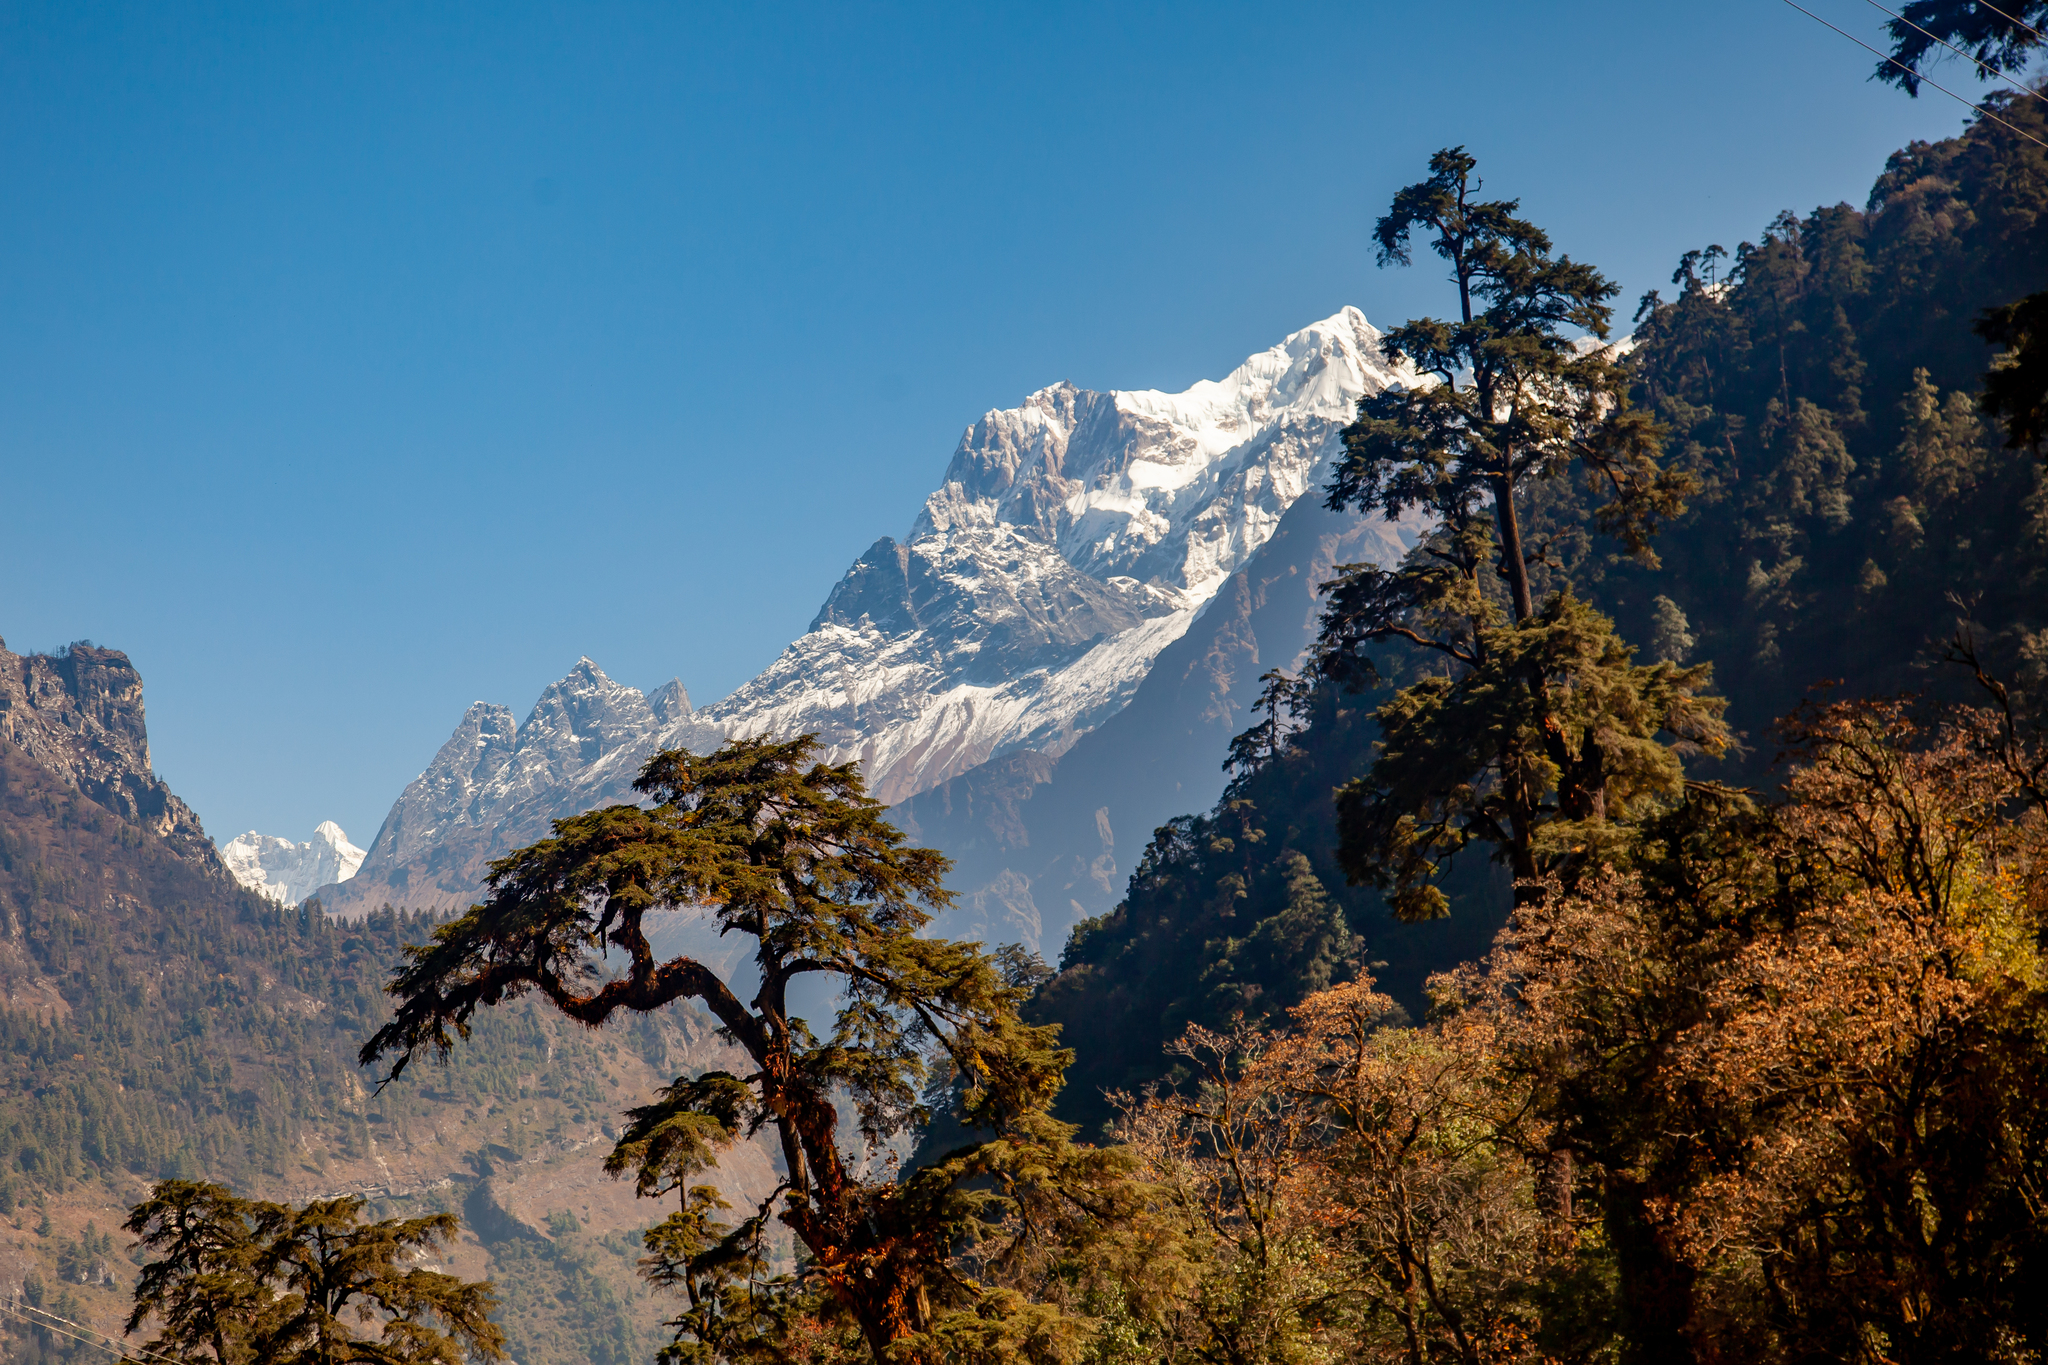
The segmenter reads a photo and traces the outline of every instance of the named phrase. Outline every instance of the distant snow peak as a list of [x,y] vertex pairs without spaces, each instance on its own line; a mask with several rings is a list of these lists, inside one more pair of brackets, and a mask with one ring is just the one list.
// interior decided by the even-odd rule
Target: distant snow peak
[[647,695],[614,682],[586,657],[543,693],[523,723],[506,707],[478,702],[384,820],[357,885],[334,895],[328,908],[357,913],[385,900],[418,908],[469,904],[495,856],[547,833],[552,820],[639,797],[630,785],[652,751],[678,746],[705,753],[729,737],[818,735],[831,762],[859,761],[871,794],[893,805],[996,756],[1026,748],[1055,757],[1128,704],[1158,657],[1274,534],[1283,516],[1320,478],[1361,398],[1419,376],[1389,361],[1365,315],[1350,306],[1184,392],[1087,390],[1056,383],[969,426],[905,540],[878,539],[836,584],[808,630],[758,676],[721,701],[696,710],[678,681]]
[[886,803],[900,801],[999,753],[1025,747],[1056,754],[1126,703],[1160,651],[1180,636],[1220,586],[1270,538],[1284,513],[1315,481],[1362,397],[1418,377],[1383,354],[1379,334],[1357,308],[1347,307],[1247,360],[1225,377],[1170,394],[1155,390],[1091,392],[1065,382],[1036,391],[1017,408],[989,412],[968,429],[904,543],[881,539],[841,578],[807,633],[759,676],[701,714],[735,735],[818,733],[837,761],[860,759],[871,790]]
[[324,821],[316,827],[313,839],[301,844],[252,830],[232,840],[220,850],[223,862],[242,885],[285,905],[294,906],[317,887],[352,879],[363,862],[367,852],[349,842],[343,830],[334,821]]

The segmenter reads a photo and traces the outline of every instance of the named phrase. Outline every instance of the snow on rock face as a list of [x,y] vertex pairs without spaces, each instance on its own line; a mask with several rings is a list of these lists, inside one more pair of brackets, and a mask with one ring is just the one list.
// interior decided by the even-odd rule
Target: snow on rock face
[[879,540],[840,581],[808,632],[758,677],[704,713],[734,735],[818,733],[836,761],[859,759],[875,796],[893,804],[1003,752],[1026,747],[1057,755],[1126,702],[1161,650],[1180,636],[1223,581],[1265,543],[1287,510],[1315,481],[1361,397],[1416,376],[1383,357],[1377,332],[1356,308],[1347,308],[1246,361],[1223,380],[1201,382],[1184,392],[1085,391],[1064,383],[1033,393],[1019,408],[989,413],[968,430],[905,543]]
[[242,885],[291,907],[319,886],[347,881],[357,873],[367,853],[349,842],[343,830],[331,820],[317,826],[312,839],[300,845],[284,838],[262,835],[252,830],[234,839],[220,850],[223,863]]
[[506,706],[474,702],[428,768],[401,793],[372,844],[371,859],[378,866],[416,862],[460,833],[494,834],[515,810],[534,809],[534,817],[520,826],[545,835],[547,819],[591,808],[568,798],[592,791],[621,800],[661,733],[693,734],[690,700],[678,679],[649,696],[612,680],[589,658],[581,658],[565,677],[545,689],[522,724]]
[[503,706],[476,702],[430,766],[403,792],[373,842],[361,879],[330,898],[343,914],[390,903],[425,908],[469,904],[490,858],[547,833],[549,820],[635,797],[629,783],[655,748],[710,749],[726,737],[818,733],[832,762],[860,760],[872,794],[892,805],[1001,753],[1028,747],[1057,756],[1128,702],[1162,650],[1182,636],[1216,590],[1266,542],[1289,507],[1318,481],[1361,397],[1417,376],[1389,362],[1361,311],[1348,307],[1245,361],[1228,376],[1175,394],[1049,387],[970,426],[904,542],[882,537],[841,578],[808,630],[761,674],[719,703],[694,711],[678,682],[649,695],[613,682],[587,658],[545,692],[522,724]]

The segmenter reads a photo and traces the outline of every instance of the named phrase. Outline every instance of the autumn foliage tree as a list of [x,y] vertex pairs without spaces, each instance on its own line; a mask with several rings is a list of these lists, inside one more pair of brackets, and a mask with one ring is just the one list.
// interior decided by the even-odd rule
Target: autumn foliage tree
[[2048,1093],[2041,1066],[2048,1027],[2048,831],[1995,714],[1969,709],[1930,718],[1899,702],[1811,707],[1786,725],[1796,759],[1783,806],[1763,812],[1738,802],[1667,823],[1634,861],[1520,909],[1492,959],[1445,980],[1444,999],[1495,1021],[1504,1069],[1530,1088],[1532,1106],[1579,1156],[1577,1179],[1615,1253],[1627,1358],[1645,1360],[2028,1359],[2048,1341],[2048,1317],[2028,1287],[2048,1271],[2048,1242],[2029,1206],[2048,1169]]
[[2033,1289],[2048,1273],[2037,1195],[2048,1175],[2048,833],[2043,756],[2009,706],[1936,712],[1900,701],[1813,706],[1787,721],[1786,797],[1774,806],[1710,787],[1669,808],[1597,869],[1521,902],[1490,956],[1435,978],[1431,1019],[1414,1027],[1364,978],[1309,996],[1278,1029],[1190,1030],[1172,1051],[1181,1081],[1126,1103],[1125,1137],[1178,1240],[1157,1233],[1127,1306],[1153,1359],[1715,1362],[2035,1360],[2048,1343],[2048,1312]]

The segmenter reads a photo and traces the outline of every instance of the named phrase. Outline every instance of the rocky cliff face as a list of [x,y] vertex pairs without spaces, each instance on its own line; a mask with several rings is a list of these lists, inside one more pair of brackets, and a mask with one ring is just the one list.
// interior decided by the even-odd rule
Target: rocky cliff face
[[219,870],[222,865],[197,815],[152,772],[140,675],[124,653],[80,642],[54,654],[13,655],[0,640],[0,742],[12,743],[36,763],[106,810],[157,835],[179,857]]
[[348,881],[359,868],[367,852],[349,842],[344,831],[331,820],[316,826],[313,838],[303,843],[250,831],[222,846],[219,854],[233,877],[246,887],[292,908],[319,886]]
[[319,893],[332,912],[359,913],[382,903],[440,909],[473,901],[488,860],[547,831],[547,820],[625,798],[641,763],[657,747],[711,748],[727,736],[819,734],[833,761],[858,760],[879,799],[899,803],[990,761],[1024,753],[1054,760],[1129,704],[1162,656],[1270,540],[1321,473],[1360,397],[1415,376],[1389,364],[1363,314],[1349,307],[1250,358],[1229,375],[1176,394],[1049,387],[970,426],[905,540],[878,539],[832,590],[808,631],[759,676],[719,703],[695,712],[677,683],[650,697],[611,681],[587,658],[544,694],[523,723],[504,707],[480,702],[394,806],[356,879]]

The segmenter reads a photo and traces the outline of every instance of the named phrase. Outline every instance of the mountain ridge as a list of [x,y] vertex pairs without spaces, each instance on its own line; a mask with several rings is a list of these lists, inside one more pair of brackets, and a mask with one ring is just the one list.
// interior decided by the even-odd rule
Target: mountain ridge
[[449,909],[474,901],[490,859],[547,833],[550,820],[631,797],[630,782],[648,753],[667,746],[706,750],[730,736],[818,734],[830,762],[860,761],[872,794],[893,806],[1002,756],[1029,750],[1056,759],[1132,701],[1161,654],[1185,636],[1221,588],[1260,552],[1318,476],[1362,395],[1417,377],[1387,360],[1364,313],[1349,306],[1250,357],[1226,376],[1174,393],[1046,387],[969,425],[904,541],[881,536],[833,586],[807,632],[728,698],[694,711],[677,682],[651,698],[613,681],[587,657],[545,691],[523,723],[501,704],[474,703],[434,760],[395,802],[355,879],[318,891],[330,912],[354,916],[386,903],[418,909]]

